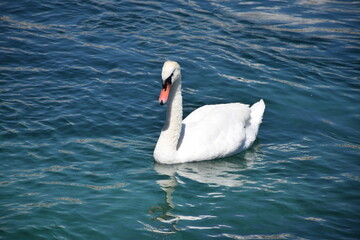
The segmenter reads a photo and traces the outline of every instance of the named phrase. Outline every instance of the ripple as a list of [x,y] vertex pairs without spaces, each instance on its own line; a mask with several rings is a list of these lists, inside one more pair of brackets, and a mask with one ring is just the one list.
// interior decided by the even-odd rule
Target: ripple
[[84,202],[79,199],[72,198],[66,197],[59,197],[61,198],[57,198],[55,199],[63,202],[67,202],[73,204],[83,204]]
[[17,71],[25,72],[29,71],[34,72],[46,72],[53,71],[52,69],[38,68],[22,67],[0,67],[0,71],[10,71],[19,72]]
[[327,221],[325,219],[313,217],[307,217],[303,219],[305,219],[311,221],[322,222]]
[[241,236],[243,235],[229,234],[225,233],[221,235],[214,235],[211,237],[226,237],[232,239],[303,239],[290,234],[285,233],[281,234],[267,235],[257,234],[251,235],[247,235]]
[[337,144],[337,146],[345,148],[356,149],[356,150],[360,150],[360,145],[350,144]]
[[49,26],[41,24],[37,24],[25,21],[21,21],[15,20],[12,18],[8,16],[0,16],[0,20],[14,25],[17,28],[31,29],[44,30],[53,29],[56,27],[54,26]]
[[242,77],[238,77],[222,74],[220,74],[221,77],[225,77],[225,78],[238,81],[246,83],[252,83],[263,84],[267,84],[269,83],[261,81],[253,80],[246,79]]
[[101,191],[101,190],[117,188],[123,188],[128,184],[124,183],[117,183],[113,185],[103,185],[105,186],[98,185],[94,185],[84,184],[74,183],[56,182],[41,182],[39,183],[50,185],[62,185],[67,186],[84,187],[89,188],[95,190]]
[[177,232],[175,231],[164,229],[154,227],[149,224],[145,223],[141,221],[137,221],[144,226],[144,230],[151,232],[163,234],[172,234]]

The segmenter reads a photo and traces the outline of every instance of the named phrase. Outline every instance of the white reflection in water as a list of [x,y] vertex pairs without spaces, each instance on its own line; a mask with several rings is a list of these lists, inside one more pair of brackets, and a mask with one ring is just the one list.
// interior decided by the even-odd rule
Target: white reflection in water
[[[240,173],[244,170],[252,167],[255,161],[258,161],[262,158],[255,148],[242,154],[243,159],[234,161],[233,159],[229,159],[208,161],[197,162],[180,164],[168,165],[160,164],[156,163],[153,168],[161,175],[168,175],[170,178],[170,180],[177,175],[190,179],[197,182],[202,183],[218,186],[237,187],[243,185],[246,177]],[[164,180],[160,180],[159,184],[162,188],[163,185],[160,183]]]
[[[195,221],[211,218],[215,218],[215,216],[207,215],[189,216],[177,215],[172,212],[177,206],[172,197],[176,194],[175,187],[184,183],[178,176],[214,187],[238,187],[242,186],[246,183],[247,179],[246,175],[241,174],[243,171],[253,167],[254,162],[261,160],[261,156],[258,152],[258,146],[239,155],[238,159],[231,158],[220,160],[207,161],[172,165],[167,165],[155,163],[154,168],[158,174],[167,176],[170,178],[158,180],[157,183],[165,193],[165,203],[154,206],[149,209],[149,213],[152,217],[151,220],[161,223],[161,226],[157,227],[153,226],[149,227],[146,223],[142,223],[147,230],[155,232],[170,233],[174,233],[181,230],[177,225],[180,220]],[[218,228],[221,226],[213,226],[212,228]],[[185,228],[192,228],[189,226]]]

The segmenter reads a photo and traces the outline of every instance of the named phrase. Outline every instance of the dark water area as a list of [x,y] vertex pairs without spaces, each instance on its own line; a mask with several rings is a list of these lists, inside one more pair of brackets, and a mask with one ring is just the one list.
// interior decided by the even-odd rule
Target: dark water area
[[[299,0],[295,1],[133,1],[15,1],[0,2],[0,239],[360,239],[360,1]],[[257,140],[251,149],[232,157],[218,160],[167,166],[155,163],[152,154],[164,120],[166,108],[159,106],[157,100],[161,85],[161,67],[165,60],[176,60],[182,66],[184,115],[203,105],[232,102],[253,103],[263,98],[267,107]]]

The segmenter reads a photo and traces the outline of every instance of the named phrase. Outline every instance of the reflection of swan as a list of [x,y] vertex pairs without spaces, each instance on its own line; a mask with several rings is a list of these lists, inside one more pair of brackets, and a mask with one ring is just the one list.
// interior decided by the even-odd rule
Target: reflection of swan
[[184,184],[180,177],[189,179],[201,183],[208,184],[214,187],[224,186],[229,187],[239,187],[246,183],[247,177],[241,174],[245,170],[251,167],[262,158],[258,153],[256,144],[252,149],[243,153],[240,158],[231,158],[214,161],[206,161],[169,165],[155,163],[154,168],[159,175],[165,175],[169,177],[168,179],[161,179],[156,181],[165,193],[165,203],[161,203],[150,208],[148,213],[152,215],[152,225],[141,222],[148,231],[168,234],[177,232],[183,229],[177,225],[181,221],[200,221],[206,218],[212,218],[215,216],[207,215],[187,216],[176,214],[174,214],[174,210],[177,206],[173,199],[176,195],[176,186]]
[[[254,151],[251,150],[244,153],[244,161],[236,161],[227,159],[214,161],[205,161],[188,163],[171,165],[157,164],[154,165],[154,169],[161,175],[168,175],[170,178],[170,180],[160,180],[166,182],[168,187],[170,182],[174,185],[171,186],[175,187],[176,183],[175,176],[178,175],[195,181],[201,183],[209,184],[217,186],[224,186],[231,187],[242,186],[246,181],[246,177],[241,174],[242,171],[252,166],[255,160],[259,158],[259,155]],[[164,186],[162,182],[158,182],[165,191]],[[170,197],[167,198],[171,199]]]
[[212,105],[206,105],[197,109],[182,121],[181,73],[179,64],[172,61],[168,61],[164,63],[162,71],[162,88],[159,99],[160,104],[168,103],[167,117],[154,151],[154,157],[157,162],[166,164],[181,163],[193,161],[209,160],[233,155],[250,147],[256,138],[265,108],[265,105],[262,99],[250,108],[247,104],[235,103]]

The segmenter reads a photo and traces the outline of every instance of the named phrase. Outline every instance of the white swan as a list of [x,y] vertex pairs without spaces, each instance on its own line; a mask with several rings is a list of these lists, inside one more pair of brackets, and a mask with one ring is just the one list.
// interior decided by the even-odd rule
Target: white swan
[[166,120],[155,148],[154,153],[154,157],[155,161],[165,164],[172,164],[215,159],[233,155],[250,147],[256,138],[265,108],[264,100],[260,100],[251,107],[247,105],[239,103],[233,103],[202,106],[191,113],[182,121],[182,117],[181,71],[178,63],[173,61],[166,61],[163,66],[162,71],[162,88],[160,94],[159,101],[161,105],[168,103]]

